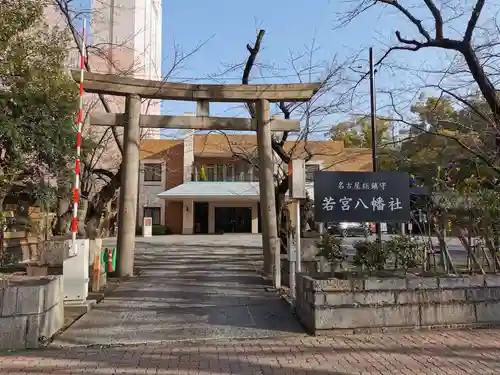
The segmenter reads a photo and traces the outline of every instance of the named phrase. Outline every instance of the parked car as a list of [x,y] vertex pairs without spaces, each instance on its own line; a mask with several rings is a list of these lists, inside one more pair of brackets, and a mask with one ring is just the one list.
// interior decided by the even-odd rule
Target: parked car
[[343,237],[356,236],[365,236],[365,237],[369,236],[373,233],[372,229],[372,225],[369,223],[347,222],[343,222],[339,223],[327,223],[327,230],[330,234],[339,235]]

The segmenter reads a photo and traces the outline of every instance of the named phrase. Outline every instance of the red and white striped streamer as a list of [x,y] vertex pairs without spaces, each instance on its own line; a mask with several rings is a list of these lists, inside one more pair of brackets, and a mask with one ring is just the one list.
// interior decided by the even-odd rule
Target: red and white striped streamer
[[84,100],[83,99],[84,92],[83,88],[85,64],[86,48],[85,44],[86,42],[86,21],[84,18],[83,22],[81,46],[80,50],[81,54],[80,63],[80,71],[81,69],[79,88],[79,107],[77,121],[76,153],[75,172],[73,206],[72,234],[73,248],[74,254],[77,255],[77,245],[78,213],[80,178],[80,158],[81,152],[83,112]]

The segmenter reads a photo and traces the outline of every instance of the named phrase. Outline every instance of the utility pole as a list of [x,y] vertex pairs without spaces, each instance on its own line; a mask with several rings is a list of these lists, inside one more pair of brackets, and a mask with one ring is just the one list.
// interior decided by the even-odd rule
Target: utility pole
[[[375,84],[374,75],[375,73],[374,68],[374,64],[373,49],[371,46],[369,49],[369,62],[370,66],[369,68],[370,90],[371,116],[371,131],[372,153],[372,166],[373,172],[377,172],[378,168],[377,145],[377,138],[376,115],[376,103]],[[381,242],[381,227],[380,223],[376,223],[376,229],[377,239]]]

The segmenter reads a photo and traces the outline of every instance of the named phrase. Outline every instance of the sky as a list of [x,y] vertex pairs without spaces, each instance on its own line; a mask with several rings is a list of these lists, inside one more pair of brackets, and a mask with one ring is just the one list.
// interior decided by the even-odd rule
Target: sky
[[[355,69],[368,71],[368,49],[373,46],[376,59],[384,53],[397,28],[415,35],[414,30],[400,17],[381,8],[359,16],[347,26],[338,29],[339,15],[349,11],[349,1],[319,0],[308,2],[301,0],[254,0],[246,5],[241,1],[219,0],[204,1],[196,0],[185,0],[181,1],[163,0],[163,74],[171,68],[174,46],[178,46],[186,53],[200,44],[204,45],[169,77],[170,81],[216,83],[241,83],[242,66],[227,72],[228,69],[244,62],[248,56],[247,43],[253,43],[260,28],[266,31],[258,62],[274,69],[255,69],[251,83],[280,83],[298,81],[291,62],[292,56],[307,55],[296,62],[298,70],[303,69],[313,64],[322,66],[315,70],[311,80],[320,79],[326,70],[326,65],[335,59],[339,64],[350,57],[359,54]],[[349,110],[360,113],[369,113],[368,79],[357,90],[358,103],[355,108],[332,114],[319,120],[318,133],[323,134],[325,129],[346,117]],[[211,113],[223,116],[248,116],[242,106],[216,104],[211,106]],[[195,110],[195,102],[165,102],[162,111],[171,114],[181,114]],[[407,79],[391,72],[380,71],[377,75],[377,87],[381,89]],[[419,53],[418,60],[430,61],[434,58],[432,52]],[[348,88],[339,86],[339,90],[331,95],[333,101]],[[352,79],[358,79],[362,75],[349,71]],[[306,81],[311,79],[307,73],[300,78]],[[402,52],[411,60],[415,60],[415,56],[408,56],[409,52]],[[383,112],[383,102],[380,98],[379,106]],[[308,51],[314,50],[312,56]]]
[[[247,3],[231,0],[163,0],[162,61],[163,76],[171,69],[175,50],[188,54],[199,46],[197,51],[183,61],[167,79],[173,82],[209,83],[240,83],[244,63],[248,56],[247,43],[253,44],[259,29],[265,29],[265,35],[258,58],[258,68],[253,69],[250,83],[286,83],[316,81],[323,79],[330,66],[343,66],[334,77],[335,83],[327,95],[318,100],[319,105],[335,104],[329,112],[314,119],[315,136],[323,136],[330,127],[346,119],[353,114],[368,114],[370,106],[368,80],[364,79],[355,91],[354,100],[346,100],[345,94],[368,70],[368,49],[373,46],[376,61],[383,55],[390,45],[394,45],[396,29],[409,39],[418,38],[418,31],[391,6],[377,5],[367,12],[360,15],[343,27],[338,27],[339,21],[359,0],[317,0],[310,2],[299,0],[254,0]],[[431,95],[436,93],[425,86],[441,81],[441,75],[421,71],[447,67],[454,56],[447,52],[425,49],[418,52],[399,51],[392,54],[386,65],[379,67],[376,74],[377,115],[394,116],[389,93],[403,111],[409,111],[409,106],[417,100],[420,94]],[[445,16],[447,37],[462,35],[466,20],[458,16],[465,11],[468,18],[474,0],[435,0]],[[210,107],[211,115],[247,117],[248,113],[242,105],[215,103]],[[163,114],[178,115],[195,111],[196,102],[164,101],[162,107]],[[432,31],[433,25],[429,11],[422,6],[423,0],[404,0],[404,4]],[[497,11],[500,0],[493,0],[483,13],[487,18]],[[301,114],[296,111],[291,117],[300,118]],[[309,75],[311,64],[315,70]],[[304,72],[298,78],[296,71]]]
[[[173,44],[177,44],[185,51],[189,51],[201,43],[206,43],[202,48],[186,61],[182,69],[178,69],[173,75],[172,80],[181,80],[185,78],[198,78],[197,82],[217,82],[208,77],[215,75],[225,83],[240,83],[243,68],[231,71],[219,78],[222,72],[235,65],[244,62],[248,56],[247,43],[253,44],[259,29],[265,29],[266,32],[258,61],[286,70],[274,73],[269,70],[254,74],[256,79],[260,74],[268,79],[253,81],[257,83],[264,81],[276,83],[294,79],[288,59],[290,51],[298,54],[306,52],[315,37],[320,48],[316,54],[317,61],[333,58],[337,42],[334,37],[331,13],[334,9],[325,1],[316,1],[324,4],[317,6],[303,6],[304,1],[295,0],[281,1],[254,0],[245,7],[241,1],[217,0],[207,1],[191,0],[179,1],[165,0],[163,4],[163,19],[164,57],[163,72],[166,73],[172,64]],[[164,107],[169,111],[181,112],[194,110],[195,103],[169,103]],[[225,113],[227,106],[221,105],[215,111]],[[235,114],[244,115],[244,108],[234,110]],[[282,76],[290,75],[292,77],[272,77],[276,74]]]

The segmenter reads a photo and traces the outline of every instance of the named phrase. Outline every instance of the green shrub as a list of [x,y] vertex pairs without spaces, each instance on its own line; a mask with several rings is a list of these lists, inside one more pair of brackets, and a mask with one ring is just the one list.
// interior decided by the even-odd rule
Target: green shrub
[[386,251],[394,257],[395,268],[401,267],[406,272],[408,269],[417,267],[422,264],[424,249],[424,245],[421,241],[406,235],[401,235],[392,238],[385,243]]
[[344,253],[341,239],[327,232],[326,232],[321,235],[321,240],[316,243],[318,250],[317,255],[325,258],[331,265],[333,270],[346,259],[346,255]]
[[382,270],[384,269],[388,259],[388,254],[385,247],[377,240],[373,241],[364,240],[366,241],[361,241],[354,244],[354,248],[356,249],[356,253],[353,260],[354,264],[363,268],[369,271],[378,270]]
[[[161,225],[153,225],[152,228],[152,234],[153,236],[162,235],[168,235],[172,233],[170,229],[168,227]],[[141,236],[142,236],[143,232],[143,231],[142,227],[137,227],[136,231],[136,235]]]
[[153,225],[152,228],[152,234],[153,236],[162,235],[167,235],[171,234],[171,232],[169,228],[165,226],[161,225]]

